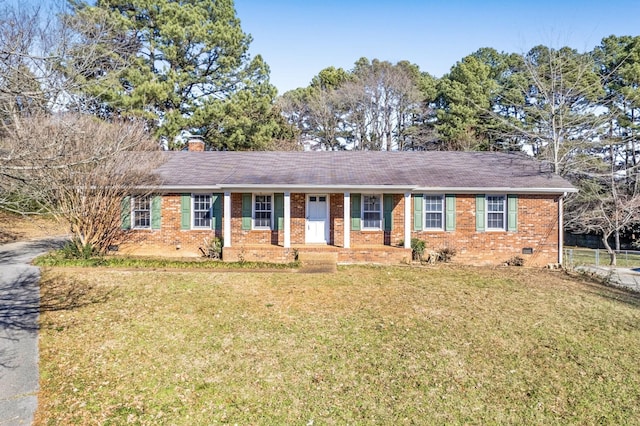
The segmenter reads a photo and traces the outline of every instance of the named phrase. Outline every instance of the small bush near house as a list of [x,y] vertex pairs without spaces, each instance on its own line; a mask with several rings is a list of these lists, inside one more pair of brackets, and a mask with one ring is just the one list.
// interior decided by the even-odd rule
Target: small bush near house
[[437,251],[438,259],[439,261],[447,263],[451,261],[452,259],[456,254],[456,250],[452,248],[447,247],[443,248],[442,248]]
[[[415,238],[411,238],[412,259],[417,261],[421,261],[423,258],[424,253],[426,244],[425,241]],[[403,245],[405,241],[401,241],[400,244]]]
[[203,256],[213,259],[222,259],[222,254],[223,240],[217,236],[212,238],[205,238],[203,242],[203,247],[200,248],[200,250],[203,254]]
[[89,259],[93,257],[97,254],[97,250],[90,243],[84,244],[75,239],[71,241],[66,243],[61,250],[62,255],[66,259]]
[[507,266],[524,266],[525,262],[524,258],[522,258],[522,257],[517,255],[512,257],[506,261]]

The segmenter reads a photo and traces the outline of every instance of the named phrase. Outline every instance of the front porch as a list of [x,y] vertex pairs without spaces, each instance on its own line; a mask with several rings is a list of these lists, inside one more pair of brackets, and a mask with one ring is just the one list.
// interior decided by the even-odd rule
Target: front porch
[[335,254],[337,263],[343,264],[364,263],[391,264],[410,263],[412,256],[411,248],[386,245],[355,245],[348,248],[332,245],[294,245],[287,247],[279,245],[249,245],[224,247],[222,255],[224,261],[230,262],[241,261],[271,262],[282,263],[294,262],[297,258],[304,258],[304,254],[313,253]]

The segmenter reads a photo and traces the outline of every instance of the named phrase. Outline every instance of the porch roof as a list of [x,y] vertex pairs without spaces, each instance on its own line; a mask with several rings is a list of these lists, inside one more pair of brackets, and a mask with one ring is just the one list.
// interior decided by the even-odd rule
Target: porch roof
[[575,188],[566,180],[554,174],[548,164],[535,160],[523,154],[515,154],[488,152],[459,152],[441,151],[407,152],[347,151],[331,152],[190,152],[166,152],[166,162],[157,169],[164,189],[195,190],[199,189],[238,190],[290,190],[311,191],[320,189],[354,191],[382,190],[390,192],[416,191],[479,192],[497,192],[504,191],[538,193],[553,193],[574,192]]

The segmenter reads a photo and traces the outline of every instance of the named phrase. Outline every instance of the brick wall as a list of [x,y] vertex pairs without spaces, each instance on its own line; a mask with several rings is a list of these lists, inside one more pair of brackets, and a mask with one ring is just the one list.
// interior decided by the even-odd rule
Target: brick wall
[[[412,222],[412,238],[424,239],[428,250],[437,250],[446,247],[456,249],[455,262],[475,264],[499,264],[516,255],[524,258],[527,265],[544,265],[557,262],[558,226],[558,196],[520,195],[518,199],[518,232],[475,232],[475,195],[457,195],[456,200],[456,228],[454,232],[414,231]],[[201,256],[200,247],[204,247],[204,239],[214,236],[222,237],[222,231],[204,230],[181,230],[180,194],[167,194],[162,197],[161,230],[133,230],[128,233],[129,239],[121,244],[121,252],[146,255],[181,256]],[[235,193],[231,195],[232,248],[225,248],[225,254],[235,260],[242,255],[248,260],[292,261],[291,250],[283,250],[284,237],[282,232],[267,230],[242,230],[242,194]],[[352,249],[348,252],[343,250],[339,254],[340,261],[357,261],[394,262],[405,257],[407,253],[383,254],[388,251],[397,249],[404,238],[404,198],[402,194],[393,194],[393,223],[391,231],[351,231],[350,236]],[[329,197],[329,248],[339,248],[343,245],[344,225],[343,193],[331,193]],[[305,213],[306,196],[302,193],[291,193],[291,243],[293,247],[305,245]],[[533,254],[521,254],[524,247],[533,249]],[[413,219],[413,205],[411,201],[411,214]],[[380,245],[380,251],[373,249]]]
[[[456,228],[454,232],[412,231],[412,238],[418,238],[426,241],[426,251],[444,248],[454,248],[457,254],[453,257],[454,262],[472,264],[501,264],[514,256],[521,256],[528,266],[541,266],[551,263],[556,263],[558,258],[558,197],[541,195],[519,195],[518,200],[518,232],[495,231],[477,232],[475,220],[475,195],[456,195]],[[533,254],[522,254],[522,248],[533,248]]]
[[153,255],[183,257],[201,256],[200,247],[204,248],[204,238],[222,237],[222,231],[206,230],[181,230],[181,194],[166,194],[161,197],[161,228],[157,230],[132,230],[126,233],[126,240],[121,242],[119,252],[126,254],[145,255]]

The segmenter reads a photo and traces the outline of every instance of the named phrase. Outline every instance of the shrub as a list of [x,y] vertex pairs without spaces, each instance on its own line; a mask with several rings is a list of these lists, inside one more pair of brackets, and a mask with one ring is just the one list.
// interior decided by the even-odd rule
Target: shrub
[[98,252],[91,243],[83,244],[77,239],[73,239],[73,240],[66,243],[61,250],[61,251],[65,259],[89,259],[98,254]]
[[425,241],[421,240],[417,238],[412,238],[411,240],[412,258],[414,260],[422,260],[425,249],[426,244]]
[[204,238],[204,247],[200,249],[204,256],[213,259],[221,259],[222,257],[223,240],[217,236],[212,238]]
[[524,266],[525,262],[524,258],[521,257],[516,255],[507,260],[506,263],[509,266]]
[[440,249],[436,252],[438,256],[439,261],[447,263],[451,261],[452,259],[456,254],[456,250],[452,248],[446,247]]

